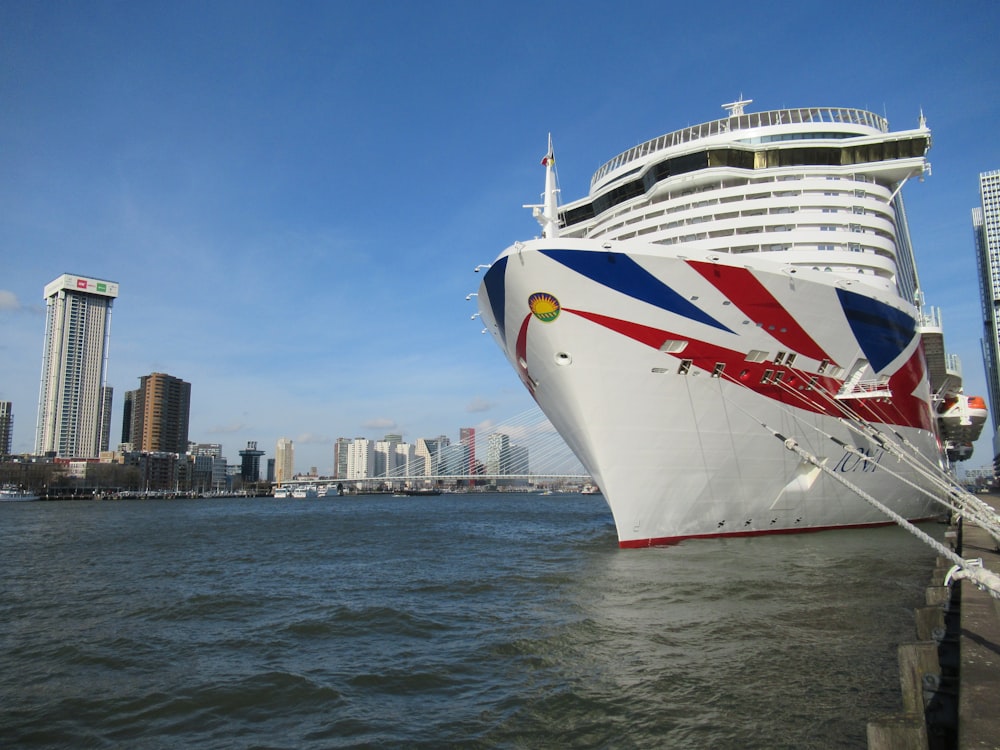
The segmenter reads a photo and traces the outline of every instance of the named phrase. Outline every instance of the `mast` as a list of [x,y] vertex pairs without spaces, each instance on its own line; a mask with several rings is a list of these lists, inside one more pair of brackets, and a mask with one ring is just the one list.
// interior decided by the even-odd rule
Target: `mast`
[[551,132],[548,137],[548,149],[546,155],[541,159],[541,164],[546,167],[545,188],[543,195],[543,203],[539,205],[528,205],[524,208],[531,208],[533,215],[542,227],[542,237],[547,238],[559,237],[558,212],[558,192]]

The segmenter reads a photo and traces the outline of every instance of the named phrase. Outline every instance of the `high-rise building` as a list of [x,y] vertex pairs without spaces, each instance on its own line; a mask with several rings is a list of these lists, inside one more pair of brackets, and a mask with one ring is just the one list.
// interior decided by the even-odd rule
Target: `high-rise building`
[[8,401],[0,401],[0,455],[7,455],[11,453],[12,441],[13,413],[12,415],[12,402]]
[[241,466],[240,477],[245,482],[258,482],[260,477],[260,458],[264,455],[263,451],[258,450],[256,441],[248,441],[246,449],[239,451],[241,459]]
[[294,447],[292,439],[281,438],[277,440],[275,455],[275,464],[274,479],[278,485],[291,480],[294,474]]
[[418,438],[415,447],[415,453],[418,458],[422,458],[425,463],[425,469],[422,475],[429,476],[433,476],[439,474],[440,455],[444,448],[451,444],[447,436],[442,435],[435,438]]
[[61,457],[96,458],[108,445],[102,442],[104,424],[109,424],[110,394],[105,391],[112,304],[118,293],[118,283],[88,277],[63,274],[44,287],[46,306],[46,325],[36,430],[35,453],[40,454],[52,452]]
[[488,436],[487,443],[486,474],[495,476],[508,473],[505,466],[506,456],[510,446],[510,440],[509,436],[503,433],[493,433]]
[[113,387],[105,385],[102,389],[100,436],[99,441],[100,451],[107,451],[110,445],[111,423],[111,419],[113,399]]
[[468,451],[468,467],[466,473],[471,475],[476,473],[475,428],[471,427],[460,428],[460,443],[466,447]]
[[345,479],[362,479],[374,476],[375,456],[374,441],[359,437],[352,440],[348,448],[347,473]]
[[351,440],[347,438],[340,437],[336,439],[334,447],[334,478],[342,479],[347,477],[348,456]]
[[123,404],[123,413],[121,439],[120,443],[126,443],[131,444],[132,440],[132,430],[133,408],[138,390],[130,390],[125,392]]
[[184,454],[188,446],[191,384],[183,380],[163,373],[153,373],[140,377],[140,388],[132,393],[130,441],[138,451],[163,451]]
[[1000,169],[979,174],[981,206],[972,209],[972,216],[979,276],[984,329],[982,345],[992,423],[994,429],[993,446],[994,466],[1000,458],[1000,445],[998,441],[998,426],[1000,422]]
[[394,444],[395,454],[395,462],[397,474],[401,476],[424,476],[425,464],[423,460],[417,461],[415,451],[415,446],[411,444],[399,442]]

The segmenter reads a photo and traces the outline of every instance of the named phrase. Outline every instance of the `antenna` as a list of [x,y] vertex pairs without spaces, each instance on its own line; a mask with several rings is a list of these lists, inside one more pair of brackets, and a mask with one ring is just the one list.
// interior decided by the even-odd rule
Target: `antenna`
[[742,91],[740,94],[739,100],[722,105],[723,108],[729,111],[730,118],[744,115],[744,107],[752,103],[753,99],[743,99]]

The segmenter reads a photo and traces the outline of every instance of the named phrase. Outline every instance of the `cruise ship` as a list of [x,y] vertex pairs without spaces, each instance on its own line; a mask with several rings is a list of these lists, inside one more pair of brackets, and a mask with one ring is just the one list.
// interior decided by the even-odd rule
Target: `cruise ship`
[[561,205],[551,138],[544,158],[545,186],[541,204],[529,206],[542,228],[539,238],[515,242],[486,267],[477,295],[480,316],[524,385],[594,479],[614,515],[620,547],[638,547],[698,538],[799,532],[890,523],[879,503],[908,520],[933,518],[950,458],[967,458],[975,433],[952,428],[950,444],[942,432],[943,419],[969,427],[968,409],[956,418],[954,403],[964,404],[958,365],[945,355],[939,313],[925,311],[900,191],[928,174],[931,135],[922,113],[913,129],[891,131],[886,118],[862,109],[817,107],[748,112],[749,99],[726,104],[727,117],[661,135],[615,156],[594,173],[587,196]]

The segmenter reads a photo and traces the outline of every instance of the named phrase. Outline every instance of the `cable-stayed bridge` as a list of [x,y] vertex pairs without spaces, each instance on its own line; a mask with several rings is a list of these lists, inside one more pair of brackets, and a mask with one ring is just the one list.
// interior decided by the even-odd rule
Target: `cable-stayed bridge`
[[473,446],[460,442],[440,443],[431,458],[429,467],[425,467],[421,456],[411,462],[374,472],[370,476],[322,477],[299,477],[283,484],[294,486],[320,483],[349,486],[421,487],[444,485],[482,485],[589,484],[592,480],[578,460],[542,412],[534,408],[498,423],[476,426]]

